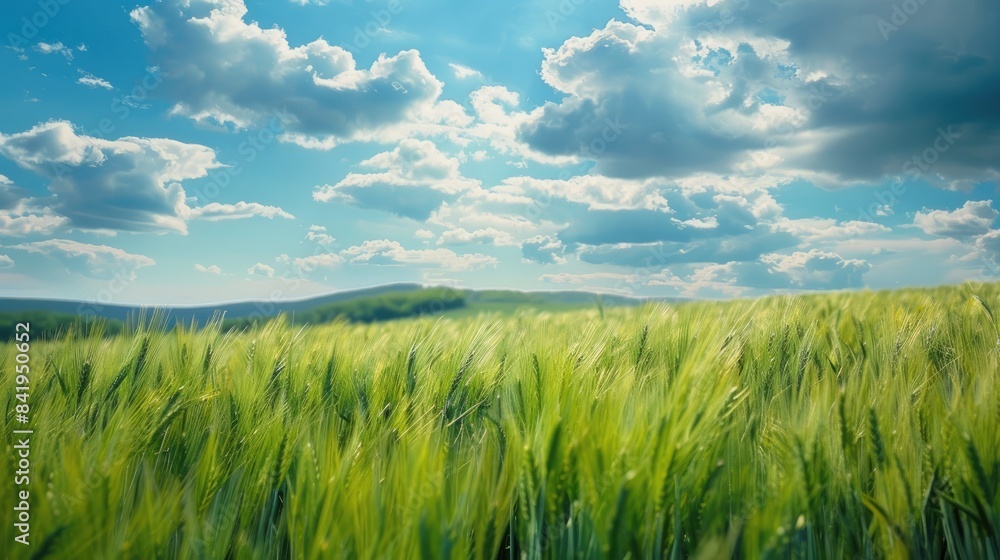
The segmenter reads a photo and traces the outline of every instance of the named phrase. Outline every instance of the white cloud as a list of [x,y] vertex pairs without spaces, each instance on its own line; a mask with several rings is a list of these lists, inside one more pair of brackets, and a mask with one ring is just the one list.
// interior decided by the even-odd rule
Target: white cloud
[[498,264],[498,260],[494,257],[478,253],[472,254],[459,254],[447,249],[407,250],[398,242],[385,239],[366,241],[360,245],[351,247],[340,254],[352,264],[393,265],[411,265],[436,267],[454,271],[463,271],[480,269]]
[[462,228],[457,228],[443,232],[436,244],[442,246],[473,244],[485,244],[497,246],[517,246],[518,244],[511,234],[494,228],[479,229],[474,231],[469,231]]
[[992,261],[996,263],[1000,261],[1000,230],[992,230],[976,239],[975,245],[976,249],[976,254],[981,257]]
[[335,253],[325,253],[323,254],[317,254],[302,258],[297,258],[291,261],[296,269],[304,273],[310,273],[322,268],[331,268],[344,262],[344,258]]
[[275,273],[275,269],[267,264],[261,263],[256,263],[247,270],[247,274],[251,276],[273,277]]
[[859,287],[861,283],[861,275],[871,269],[871,265],[862,259],[844,259],[839,254],[813,249],[807,252],[796,252],[787,255],[777,254],[763,255],[761,262],[770,266],[770,271],[787,275],[794,285],[809,288],[834,288]]
[[[203,207],[190,208],[181,181],[205,177],[211,170],[222,166],[215,158],[214,150],[201,145],[184,143],[169,139],[128,137],[110,140],[78,134],[68,121],[51,121],[36,126],[27,131],[10,135],[0,134],[0,154],[38,175],[50,180],[48,188],[54,198],[27,200],[36,210],[22,209],[19,215],[0,216],[0,228],[26,230],[52,229],[60,225],[91,230],[187,233],[187,221],[196,218],[214,220],[255,216],[293,218],[279,208],[244,202],[233,205],[213,203]],[[50,211],[58,215],[61,221],[50,215]]]
[[968,201],[960,208],[953,211],[941,210],[936,210],[917,212],[914,217],[914,225],[930,235],[961,238],[982,235],[990,230],[1000,213],[991,206],[992,200],[983,201]]
[[522,243],[522,256],[524,262],[533,262],[543,264],[564,264],[567,262],[565,258],[561,256],[565,251],[565,247],[559,239],[553,236],[547,236],[539,235],[526,240]]
[[130,279],[134,279],[136,270],[155,265],[155,261],[147,256],[128,253],[121,249],[104,245],[88,244],[66,239],[51,239],[11,246],[7,248],[45,255],[60,259],[72,270],[92,275],[108,276],[120,274]]
[[654,177],[679,178],[709,169],[717,173],[769,174],[802,178],[830,187],[875,183],[888,178],[919,178],[954,189],[1000,178],[1000,168],[994,155],[1000,147],[1000,113],[990,110],[982,91],[995,91],[998,59],[991,22],[1000,14],[1000,4],[953,9],[944,4],[921,3],[921,13],[886,38],[876,24],[900,9],[894,0],[746,2],[625,0],[621,4],[634,23],[613,20],[586,36],[569,38],[556,49],[545,49],[541,77],[565,96],[534,110],[519,128],[520,139],[543,154],[594,160],[600,174],[627,178]]
[[835,241],[843,239],[874,236],[879,234],[892,232],[890,228],[883,225],[864,221],[855,221],[839,222],[831,218],[792,219],[782,218],[775,222],[774,227],[779,231],[789,232],[805,242],[813,243],[818,242]]
[[415,238],[426,240],[434,239],[436,236],[433,232],[425,229],[418,229],[414,234]]
[[374,173],[350,173],[336,185],[325,185],[314,188],[313,199],[323,202],[337,201],[361,207],[381,210],[417,220],[425,220],[445,202],[456,200],[461,193],[479,187],[479,181],[465,178],[460,173],[458,160],[444,154],[430,141],[406,139],[391,151],[380,153],[362,162],[359,166],[382,170]]
[[449,63],[449,67],[453,70],[455,77],[460,80],[471,78],[482,78],[483,74],[479,71],[463,65],[454,63]]
[[306,239],[322,246],[332,245],[336,242],[335,238],[326,233],[327,228],[322,226],[312,225],[306,235]]
[[243,127],[268,121],[277,110],[286,133],[283,138],[309,147],[330,148],[343,141],[368,138],[400,124],[425,121],[433,115],[443,85],[427,69],[416,50],[403,51],[393,56],[380,55],[369,69],[358,68],[351,53],[320,38],[300,46],[290,45],[286,33],[278,27],[266,28],[244,20],[248,10],[241,0],[169,0],[134,9],[130,17],[138,26],[157,66],[169,77],[158,90],[177,102],[171,112],[201,121],[207,120]]
[[211,221],[215,221],[261,217],[272,219],[278,217],[286,219],[294,219],[294,216],[275,206],[268,206],[256,203],[239,202],[235,204],[211,203],[204,206],[192,209],[190,213],[191,217]]
[[796,252],[789,254],[774,253],[765,255],[755,262],[735,262],[708,265],[697,270],[689,280],[701,289],[711,288],[723,291],[722,285],[738,288],[765,289],[835,290],[862,287],[864,274],[871,270],[872,264],[860,259],[845,259],[835,253],[813,249],[807,252]]
[[55,54],[63,55],[68,60],[73,60],[73,54],[72,50],[61,42],[51,43],[40,42],[35,45],[34,49],[44,55]]
[[22,237],[32,235],[47,235],[66,225],[69,220],[55,214],[49,209],[36,205],[29,199],[20,201],[9,209],[3,209],[0,205],[0,236]]
[[11,268],[15,265],[15,261],[9,256],[0,254],[0,269],[4,269]]
[[216,265],[212,265],[206,266],[199,264],[194,264],[194,270],[198,272],[211,274],[214,275],[222,275],[222,269]]
[[563,180],[539,179],[525,176],[513,177],[503,180],[503,192],[530,196],[534,199],[559,198],[568,201],[587,205],[588,209],[599,210],[645,209],[669,212],[670,208],[661,190],[662,182],[658,185],[655,181],[639,181],[610,178],[597,175],[582,175]]
[[186,232],[183,216],[187,213],[184,194],[179,181],[204,176],[211,169],[219,166],[212,151],[204,146],[180,143],[173,140],[127,137],[112,141],[77,134],[67,121],[52,121],[34,127],[28,131],[11,135],[0,134],[0,153],[23,167],[51,180],[49,190],[57,197],[52,209],[70,220],[72,226],[93,229],[101,228],[140,231],[169,231]]
[[93,88],[103,88],[109,90],[114,89],[111,83],[88,72],[78,69],[82,76],[78,78],[77,83]]

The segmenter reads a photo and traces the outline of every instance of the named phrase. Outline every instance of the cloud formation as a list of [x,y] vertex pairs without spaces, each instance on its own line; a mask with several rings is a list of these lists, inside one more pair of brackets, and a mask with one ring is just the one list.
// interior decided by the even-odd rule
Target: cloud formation
[[114,89],[111,83],[104,79],[100,78],[81,69],[78,69],[81,75],[81,77],[77,79],[77,83],[92,88],[102,88],[108,90]]
[[199,264],[194,264],[194,270],[201,273],[205,273],[213,275],[221,275],[222,271],[220,267],[216,265],[212,265],[206,266]]
[[233,204],[210,203],[204,206],[190,209],[189,215],[194,218],[210,221],[217,221],[261,217],[272,219],[277,217],[287,219],[296,219],[292,215],[278,207],[264,205],[257,203],[238,202]]
[[[181,182],[206,176],[210,170],[222,167],[209,147],[162,138],[126,137],[110,140],[79,134],[68,121],[48,121],[23,132],[7,135],[0,133],[0,154],[37,175],[49,180],[50,199],[23,199],[16,214],[0,215],[0,228],[19,229],[24,233],[32,231],[50,231],[65,221],[65,225],[81,229],[139,232],[166,232],[187,233],[187,222],[192,219],[220,220],[256,216],[294,218],[279,208],[244,202],[233,204],[211,203],[202,207],[190,207]],[[45,209],[31,211],[41,205]]]
[[520,138],[536,150],[555,155],[573,155],[595,160],[601,174],[623,177],[682,177],[705,169],[754,175],[765,172],[805,178],[828,186],[876,182],[887,177],[922,178],[950,189],[999,178],[996,154],[1000,149],[1000,110],[992,100],[1000,96],[1000,49],[993,23],[1000,14],[1000,5],[980,3],[954,7],[944,3],[920,4],[919,12],[887,37],[878,23],[893,17],[894,0],[739,2],[687,1],[667,4],[645,0],[623,0],[622,6],[636,23],[613,21],[585,37],[573,37],[543,55],[542,79],[566,97],[546,104],[520,127]]
[[308,146],[329,148],[345,140],[360,139],[402,122],[419,121],[432,112],[443,85],[427,69],[418,52],[410,49],[391,56],[382,55],[368,69],[358,68],[351,52],[321,39],[293,47],[282,28],[261,28],[257,23],[244,21],[248,11],[242,0],[169,0],[134,9],[131,15],[151,53],[151,63],[161,67],[167,78],[160,89],[175,102],[172,113],[203,121],[207,120],[243,128],[266,121],[279,110],[286,139]]
[[498,265],[498,260],[494,257],[478,253],[470,254],[458,254],[451,250],[442,248],[418,250],[407,250],[399,242],[383,239],[381,240],[371,240],[345,250],[340,254],[352,264],[366,264],[387,266],[396,265],[410,265],[440,268],[453,271],[462,271],[475,270]]
[[913,223],[927,234],[946,237],[965,238],[984,234],[989,232],[1000,213],[992,207],[992,200],[983,201],[968,201],[961,207],[953,211],[943,210],[935,210],[919,212],[915,214]]
[[34,50],[44,55],[57,54],[64,56],[69,62],[74,57],[72,49],[60,42],[53,43],[39,42],[34,46]]
[[406,139],[391,151],[379,153],[358,166],[379,170],[371,173],[351,173],[338,183],[316,187],[313,194],[315,200],[323,202],[336,201],[364,208],[380,210],[420,221],[426,221],[443,203],[456,200],[461,193],[479,187],[479,182],[462,176],[459,170],[459,160],[442,153],[433,142],[424,140]]
[[268,278],[273,277],[275,273],[275,269],[267,264],[261,263],[256,263],[247,270],[247,274],[251,276],[267,277]]
[[104,245],[89,244],[67,239],[50,239],[48,240],[12,245],[7,248],[48,256],[64,262],[71,270],[88,276],[105,277],[118,275],[134,280],[136,271],[142,268],[156,265],[155,261],[147,256],[129,253],[121,249]]

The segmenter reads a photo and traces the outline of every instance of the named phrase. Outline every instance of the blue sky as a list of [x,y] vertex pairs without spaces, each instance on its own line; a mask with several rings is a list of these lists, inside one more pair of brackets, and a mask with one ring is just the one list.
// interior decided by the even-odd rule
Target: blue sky
[[818,290],[875,289],[996,280],[1000,246],[998,176],[1000,165],[1000,40],[996,36],[1000,5],[984,1],[794,0],[749,1],[549,0],[538,2],[165,0],[114,4],[45,0],[5,3],[0,10],[5,47],[0,56],[0,297],[53,297],[102,302],[191,304],[243,299],[284,299],[400,281],[535,290],[580,289],[637,295],[716,298]]

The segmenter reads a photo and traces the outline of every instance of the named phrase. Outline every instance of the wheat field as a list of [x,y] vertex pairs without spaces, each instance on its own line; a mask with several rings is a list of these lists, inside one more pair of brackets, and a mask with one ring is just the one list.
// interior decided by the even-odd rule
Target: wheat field
[[[775,297],[750,301],[661,304],[571,312],[424,318],[368,325],[337,323],[300,328],[280,319],[245,330],[223,332],[220,321],[202,328],[141,328],[112,336],[72,331],[32,343],[32,545],[7,547],[12,558],[636,558],[1000,558],[1000,286],[971,284],[953,288]],[[0,486],[4,543],[13,543],[13,489],[9,481]],[[13,385],[14,345],[0,345],[4,387]],[[5,473],[16,469],[9,437],[2,460]],[[19,429],[8,413],[5,431]]]

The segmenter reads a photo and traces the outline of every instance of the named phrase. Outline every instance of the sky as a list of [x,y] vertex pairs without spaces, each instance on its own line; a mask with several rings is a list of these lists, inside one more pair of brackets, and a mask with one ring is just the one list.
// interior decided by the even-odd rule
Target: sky
[[32,0],[0,4],[0,264],[0,297],[53,298],[128,304],[197,304],[250,299],[290,299],[395,282],[527,290],[584,290],[640,296],[723,298],[830,290],[895,288],[1000,280],[1000,37],[1000,4],[992,0],[561,0],[490,2],[427,0],[142,0],[123,4],[74,0]]

